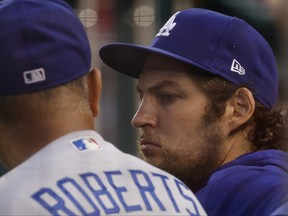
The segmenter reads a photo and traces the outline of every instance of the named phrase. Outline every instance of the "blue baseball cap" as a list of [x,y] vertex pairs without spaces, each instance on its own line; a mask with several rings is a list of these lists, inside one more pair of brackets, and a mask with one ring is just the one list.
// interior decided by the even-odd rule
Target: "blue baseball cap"
[[69,82],[80,77],[89,72],[91,65],[91,54],[90,45],[83,25],[74,11],[64,0],[5,0],[0,2],[0,95],[5,95],[18,94],[32,92],[49,88]]
[[101,48],[99,53],[102,61],[115,70],[131,77],[138,78],[148,55],[152,53],[157,53],[163,55],[168,56],[201,69],[208,73],[220,76],[233,83],[241,85],[250,84],[254,93],[254,97],[269,109],[273,107],[277,100],[278,90],[278,74],[274,56],[271,48],[265,39],[253,28],[244,21],[238,18],[229,16],[216,12],[204,9],[196,8],[191,8],[175,13],[160,30],[152,42],[150,46],[142,46],[124,43],[113,43],[105,45]]

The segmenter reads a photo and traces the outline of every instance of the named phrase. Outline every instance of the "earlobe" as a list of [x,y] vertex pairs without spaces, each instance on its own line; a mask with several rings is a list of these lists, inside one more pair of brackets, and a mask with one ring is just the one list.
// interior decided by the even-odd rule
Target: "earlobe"
[[242,125],[246,123],[252,116],[255,110],[255,100],[251,92],[251,91],[246,88],[242,87],[237,90],[234,95],[229,101],[228,105],[231,107],[231,115],[229,119],[230,126],[231,131],[232,131],[238,128]]
[[89,100],[90,108],[92,112],[94,117],[95,117],[98,115],[99,111],[99,105],[102,88],[102,83],[100,70],[96,68],[95,68],[91,70],[87,76],[87,80],[89,95]]

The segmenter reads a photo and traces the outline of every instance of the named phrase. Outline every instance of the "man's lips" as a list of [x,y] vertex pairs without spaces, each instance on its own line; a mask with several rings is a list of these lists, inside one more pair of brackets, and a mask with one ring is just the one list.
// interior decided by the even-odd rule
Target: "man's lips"
[[153,148],[161,148],[161,145],[151,140],[147,139],[140,139],[141,151],[142,149]]

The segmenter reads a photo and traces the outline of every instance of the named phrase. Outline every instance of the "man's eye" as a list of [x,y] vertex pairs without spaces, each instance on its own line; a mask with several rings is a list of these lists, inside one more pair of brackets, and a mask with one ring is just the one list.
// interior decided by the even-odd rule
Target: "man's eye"
[[163,94],[159,95],[159,98],[162,103],[170,103],[174,102],[177,98],[177,97],[176,95],[168,94]]

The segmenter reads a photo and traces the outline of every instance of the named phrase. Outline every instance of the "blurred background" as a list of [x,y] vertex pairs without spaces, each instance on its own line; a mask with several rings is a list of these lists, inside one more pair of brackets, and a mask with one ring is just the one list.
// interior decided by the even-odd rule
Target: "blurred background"
[[[279,99],[278,103],[288,105],[288,75],[287,71],[288,67],[288,0],[66,0],[74,9],[86,28],[88,34],[92,49],[93,58],[92,67],[97,67],[101,69],[103,82],[103,92],[101,100],[100,115],[95,123],[97,131],[100,132],[107,141],[111,142],[123,151],[131,154],[138,155],[136,142],[137,136],[137,130],[133,128],[130,123],[137,106],[138,100],[135,93],[136,85],[136,80],[117,73],[103,64],[100,60],[98,54],[99,48],[103,45],[110,42],[121,42],[136,43],[142,45],[148,45],[160,29],[170,17],[177,11],[191,7],[205,8],[242,18],[262,34],[270,44],[275,54],[280,75]],[[0,168],[0,174],[6,170]]]

